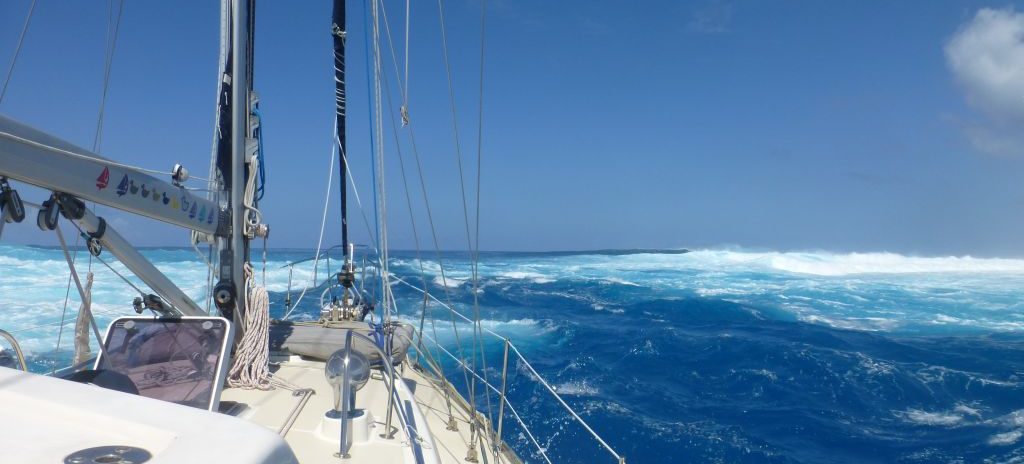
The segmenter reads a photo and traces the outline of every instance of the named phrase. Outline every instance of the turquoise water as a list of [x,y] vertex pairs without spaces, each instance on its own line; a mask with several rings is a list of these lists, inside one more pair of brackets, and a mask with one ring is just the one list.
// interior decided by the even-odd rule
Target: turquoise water
[[[510,338],[528,360],[603,437],[632,462],[1022,462],[1024,453],[1024,261],[963,258],[919,258],[890,254],[780,253],[737,250],[700,250],[690,253],[485,253],[481,257],[478,297],[483,327]],[[0,245],[0,327],[14,331],[31,355],[34,370],[44,371],[67,360],[67,353],[53,353],[59,334],[65,351],[78,297],[72,289],[64,335],[59,332],[68,272],[60,250]],[[509,365],[508,394],[515,409],[554,462],[613,462],[542,389],[526,366],[513,359]],[[442,279],[436,255],[419,262],[412,253],[396,253],[391,271],[471,313],[473,294],[468,263],[464,254],[443,255],[447,279]],[[205,293],[206,271],[191,249],[150,249],[143,252],[199,302]],[[95,266],[94,307],[101,325],[130,310],[132,291],[105,268]],[[265,274],[274,316],[281,316],[289,281],[285,262],[308,257],[309,251],[270,251]],[[506,410],[504,438],[529,462],[543,462],[533,443]],[[437,304],[426,308],[438,321],[425,330],[456,354],[458,342],[447,314]],[[401,317],[418,324],[423,298],[403,285],[393,286]],[[503,349],[500,340],[485,337],[487,371],[480,370],[491,382],[500,377]],[[320,290],[310,290],[298,308],[299,317],[312,317]],[[309,264],[293,273],[294,299],[313,273]],[[458,324],[462,343],[468,351],[469,325]],[[450,381],[465,391],[465,379],[455,370]],[[478,394],[477,405],[486,411],[487,396]],[[492,417],[497,415],[496,397],[491,395]]]

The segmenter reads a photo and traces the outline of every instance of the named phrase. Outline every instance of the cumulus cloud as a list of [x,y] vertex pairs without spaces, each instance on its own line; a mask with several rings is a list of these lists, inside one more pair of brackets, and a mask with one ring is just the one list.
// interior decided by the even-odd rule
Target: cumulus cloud
[[998,155],[1024,154],[1024,139],[1014,133],[1024,129],[1024,14],[1010,9],[996,10],[980,9],[973,18],[959,29],[944,47],[948,67],[965,92],[969,105],[982,113],[986,119],[985,124],[973,123],[963,124],[966,137],[981,151]]

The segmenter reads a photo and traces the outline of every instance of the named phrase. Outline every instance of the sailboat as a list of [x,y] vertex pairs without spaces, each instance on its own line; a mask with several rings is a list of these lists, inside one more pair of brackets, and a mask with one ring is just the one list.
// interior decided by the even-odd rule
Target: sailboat
[[[270,320],[268,291],[256,283],[250,253],[253,242],[270,234],[259,208],[259,175],[262,157],[258,99],[253,89],[254,0],[223,0],[219,91],[207,197],[185,187],[189,171],[177,164],[168,176],[114,161],[0,114],[0,201],[3,223],[20,223],[34,210],[40,231],[56,233],[83,306],[75,329],[75,364],[47,375],[29,372],[15,336],[0,330],[0,337],[12,347],[0,360],[0,394],[5,426],[0,438],[3,462],[34,463],[336,463],[340,462],[431,463],[552,461],[506,395],[508,368],[526,369],[587,433],[579,440],[607,450],[609,462],[626,462],[543,379],[509,339],[482,328],[478,317],[469,318],[422,287],[424,300],[443,307],[478,336],[495,336],[504,348],[503,367],[498,381],[423,332],[424,312],[418,326],[391,316],[388,290],[394,283],[416,287],[388,272],[386,249],[369,267],[382,284],[379,304],[357,285],[354,245],[349,241],[344,181],[348,177],[345,122],[345,1],[335,0],[331,25],[336,79],[338,153],[342,187],[342,269],[329,277],[340,295],[320,304],[319,318],[311,321]],[[88,201],[190,230],[194,243],[211,247],[211,284],[206,306],[195,302],[89,206]],[[89,310],[91,276],[83,283],[60,227],[62,222],[80,231],[93,257],[112,256],[148,287],[132,303],[137,314],[117,318],[102,331]],[[19,182],[52,192],[38,205],[22,199],[16,188]],[[507,424],[512,421],[535,448],[519,450],[509,444]],[[467,378],[471,388],[465,393],[450,382],[452,371]],[[498,412],[476,406],[481,393],[496,403]],[[98,341],[99,353],[89,354],[89,336]],[[452,360],[441,364],[433,354],[443,352]]]

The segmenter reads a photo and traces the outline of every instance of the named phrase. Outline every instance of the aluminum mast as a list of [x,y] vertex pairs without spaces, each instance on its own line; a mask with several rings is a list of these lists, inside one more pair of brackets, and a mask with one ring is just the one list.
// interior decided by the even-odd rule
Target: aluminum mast
[[231,33],[222,39],[230,41],[228,59],[222,75],[221,110],[220,128],[222,137],[218,146],[216,165],[223,183],[221,193],[223,198],[227,198],[231,219],[231,233],[227,240],[218,240],[218,282],[214,289],[214,299],[220,312],[236,323],[238,339],[242,336],[242,325],[238,323],[243,320],[245,309],[245,293],[244,264],[248,261],[249,247],[246,226],[245,188],[248,159],[250,127],[251,87],[251,33],[252,22],[251,0],[231,0]]

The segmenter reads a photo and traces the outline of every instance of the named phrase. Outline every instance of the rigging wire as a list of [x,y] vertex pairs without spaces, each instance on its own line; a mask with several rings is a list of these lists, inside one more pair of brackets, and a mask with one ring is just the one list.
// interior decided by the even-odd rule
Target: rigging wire
[[[470,231],[470,222],[464,176],[464,172],[459,133],[454,86],[452,77],[450,60],[448,50],[447,35],[445,22],[444,1],[438,0],[439,16],[444,62],[448,85],[456,156],[459,174],[460,187],[467,244],[471,257],[472,286],[474,317],[476,321],[475,325],[479,324],[480,315],[479,306],[479,284],[477,267],[473,256],[474,244],[473,236]],[[473,369],[477,368],[476,345],[482,347],[478,329],[474,328],[474,348],[471,352]],[[480,358],[485,378],[487,377],[486,358],[482,352]],[[470,389],[471,403],[475,403],[475,377]],[[493,418],[493,413],[490,407],[490,394],[485,390],[489,413]]]
[[[398,157],[400,170],[415,246],[415,254],[418,265],[422,287],[427,289],[426,274],[423,262],[418,232],[412,206],[410,191],[405,169],[404,156],[403,158],[391,97],[390,86],[385,86],[392,131],[395,140],[396,152]],[[429,307],[430,298],[428,292],[424,291],[424,300],[421,310],[419,332],[422,338],[424,324],[428,309],[430,310],[430,317],[431,328],[435,340],[438,340],[435,319],[433,315],[433,308]],[[446,393],[445,398],[450,422],[454,420],[452,413],[450,398]],[[434,359],[440,355],[427,349],[427,353]],[[406,283],[401,278],[396,276],[395,279],[399,282]],[[435,351],[440,347],[436,343],[433,347]],[[461,341],[458,346],[461,356]],[[452,321],[454,327],[454,315],[451,315]],[[402,121],[408,123],[407,118]],[[458,333],[456,329],[456,336],[458,340]],[[446,380],[442,372],[442,379]],[[449,304],[452,301],[449,295]],[[445,286],[446,294],[448,288]]]
[[[67,245],[59,226],[55,230],[65,258],[69,267],[70,274],[73,278],[83,303],[91,299],[86,293],[79,278],[70,254]],[[98,327],[93,316],[89,313],[88,318],[97,342],[102,340]],[[99,343],[101,353],[103,350],[103,344]],[[83,305],[83,309],[87,308]]]
[[[107,36],[105,49],[104,70],[103,76],[101,98],[99,106],[93,144],[93,152],[99,152],[102,142],[102,134],[105,110],[113,61],[121,19],[123,15],[124,1],[120,1],[116,16],[113,15],[113,0],[109,0],[108,7],[106,32]],[[66,292],[62,312],[62,322],[65,318],[70,294],[71,275],[69,275],[66,287]],[[76,263],[81,235],[75,237],[74,252],[71,263]],[[63,323],[58,333],[55,351],[59,353],[63,330]],[[92,255],[90,252],[88,262],[88,272],[92,273]],[[92,209],[94,213],[97,207],[96,203],[92,201]],[[97,344],[102,341],[98,337]]]
[[[82,153],[39,142],[19,136],[10,132],[0,131],[0,136],[21,143],[76,158],[111,166],[145,173],[165,175],[169,175],[169,171],[163,171],[144,168],[97,157],[86,153]],[[190,176],[189,180],[208,181],[208,179]]]
[[[113,58],[116,47],[119,29],[125,3],[123,0],[119,2],[118,9],[112,31],[109,24],[110,16],[110,12],[108,12],[108,23],[107,32],[108,36],[104,68],[102,91],[98,114],[93,147],[93,152],[99,152],[102,144],[102,133],[105,111]],[[113,10],[112,6],[113,2],[111,1],[109,10]]]
[[[409,140],[415,158],[420,185],[429,224],[436,258],[438,262],[443,291],[449,305],[454,305],[448,282],[447,274],[445,270],[445,263],[442,255],[437,232],[427,191],[425,177],[411,120],[406,119],[406,126],[409,130]],[[457,351],[462,359],[466,358],[459,332],[453,314],[450,322],[451,322],[455,337]],[[384,16],[385,30],[388,34],[392,59],[398,76],[397,55],[394,50],[390,34],[390,29],[385,12]],[[461,365],[467,390],[470,389],[471,380],[464,363]],[[433,327],[434,323],[432,315],[431,323]],[[436,327],[434,330],[436,336]]]
[[[105,266],[109,270],[142,296],[146,296],[147,292],[143,291],[140,287],[136,285],[99,256],[95,256],[96,260]],[[81,236],[89,236],[86,232],[82,230],[80,226],[73,221],[69,221],[78,231]]]
[[403,98],[403,108],[405,111],[403,114],[403,121],[408,121],[408,103],[409,63],[410,26],[410,0],[406,0],[405,19],[405,44],[404,51],[405,55],[404,68],[405,73],[404,75]]
[[36,0],[32,0],[22,29],[7,73],[2,88],[0,88],[0,103],[1,105],[5,95],[16,65],[17,60],[20,54],[34,11],[36,4]]
[[[357,186],[350,167],[347,163],[347,156],[343,158],[343,162],[345,163],[346,173],[349,183],[352,188],[352,192],[354,195],[365,226],[367,230],[368,236],[373,236],[374,234],[370,226],[366,211],[361,202]],[[379,254],[379,250],[374,247],[374,253]],[[337,137],[334,142],[339,143]]]
[[[364,45],[365,66],[366,70],[367,96],[371,94],[371,83],[372,79],[371,75],[370,58],[370,13],[367,7],[367,0],[363,0],[364,20],[364,32],[365,36]],[[375,182],[371,182],[374,205],[374,220],[375,224],[374,231],[372,235],[376,249],[380,251],[380,243],[377,204],[377,187]],[[368,128],[370,128],[370,143],[371,147],[375,146],[375,140],[373,128],[373,115],[374,105],[368,105]],[[376,167],[372,157],[372,150],[371,152],[371,175],[373,179],[377,179],[376,172]]]
[[383,8],[383,2],[374,1],[373,10],[374,88],[376,144],[377,180],[379,195],[379,215],[378,213],[380,240],[381,282],[384,307],[384,323],[390,322],[393,310],[397,317],[397,308],[390,285],[388,228],[387,227],[387,210],[385,172],[385,157],[383,130],[382,98],[383,76],[382,57],[380,45],[381,40],[380,27],[380,12]]
[[[327,215],[333,182],[334,163],[336,142],[332,141],[331,149],[329,153],[330,163],[328,170],[329,174],[326,192],[319,236],[317,244],[316,252],[314,256],[313,277],[312,285],[317,287],[317,282],[316,275],[325,228]],[[286,308],[286,311],[282,319],[287,319],[298,306],[304,296],[310,287],[309,281],[307,282],[295,303],[291,308]],[[335,137],[337,137],[337,126],[335,123]]]
[[[481,355],[483,374],[485,382],[489,382],[487,370],[486,355],[482,334],[481,317],[478,292],[479,284],[480,221],[482,159],[483,135],[484,85],[485,20],[486,14],[486,0],[481,0],[480,29],[480,58],[479,81],[478,112],[477,169],[476,184],[475,238],[473,242],[476,248],[471,251],[471,266],[474,291],[473,301],[475,321],[474,327],[475,337],[479,345]],[[493,413],[491,403],[490,391],[485,389],[485,398],[487,402],[488,412],[493,424]]]

